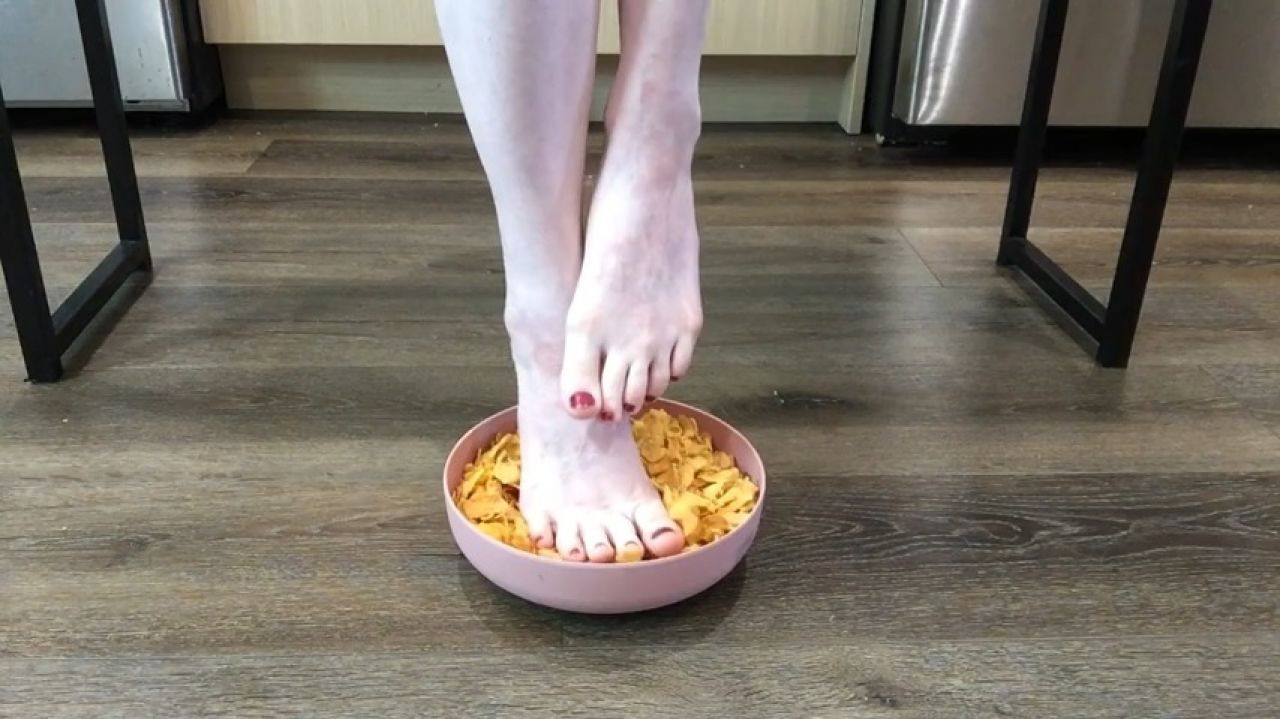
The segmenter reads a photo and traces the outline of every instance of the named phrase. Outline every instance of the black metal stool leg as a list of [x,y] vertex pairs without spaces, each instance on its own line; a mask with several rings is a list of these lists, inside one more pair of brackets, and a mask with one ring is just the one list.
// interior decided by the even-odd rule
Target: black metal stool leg
[[1099,363],[1108,367],[1126,367],[1130,355],[1167,202],[1175,164],[1179,153],[1213,0],[1178,0],[1172,20],[1127,222],[1107,307],[1106,319],[1096,356]]
[[8,121],[0,95],[0,253],[29,379],[38,382],[52,382],[61,379],[65,370],[61,358],[132,273],[150,271],[151,260],[108,23],[103,0],[75,0],[97,120],[120,241],[54,312],[50,313]]
[[76,0],[77,11],[97,122],[120,241],[140,243],[139,253],[145,268],[150,269],[149,250],[138,185],[108,23],[106,19],[104,0]]
[[81,35],[120,242],[54,313],[54,324],[57,332],[59,351],[64,352],[119,289],[131,273],[150,269],[151,262],[137,181],[117,74],[104,0],[75,0]]
[[1001,265],[1013,264],[1015,250],[1027,237],[1047,128],[1068,8],[1068,0],[1044,0],[1041,9],[1023,108],[997,263]]
[[1017,267],[1068,315],[1091,336],[1099,334],[1103,326],[1105,310],[1101,303],[1028,239],[1029,226],[1046,134],[1069,3],[1065,0],[1042,0],[1036,38],[1031,62],[1005,216],[996,264]]
[[35,381],[55,381],[61,377],[63,370],[37,252],[3,94],[0,89],[0,259],[28,376]]
[[1105,367],[1125,367],[1130,355],[1185,124],[1213,0],[1178,0],[1174,11],[1126,227],[1108,304],[1104,305],[1027,238],[1067,11],[1067,0],[1042,0],[1038,32],[1031,66],[997,263],[1018,268],[1097,343],[1096,360]]

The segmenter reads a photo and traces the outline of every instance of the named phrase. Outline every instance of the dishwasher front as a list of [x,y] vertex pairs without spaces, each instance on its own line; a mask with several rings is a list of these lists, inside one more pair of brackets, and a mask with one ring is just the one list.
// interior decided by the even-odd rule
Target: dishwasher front
[[[874,42],[875,59],[869,92],[869,125],[888,139],[907,139],[911,134],[928,135],[931,128],[1015,126],[1019,121],[1040,5],[1036,0],[878,0]],[[1147,123],[1174,0],[1073,0],[1070,4],[1050,120],[1055,126],[1136,127]],[[1280,3],[1273,0],[1233,0],[1214,3],[1187,126],[1222,128],[1280,128]]]
[[[180,0],[113,0],[104,3],[111,33],[121,89],[128,110],[197,112],[221,96],[221,79],[215,50],[202,42],[197,3]],[[89,107],[91,99],[74,0],[0,0],[0,84],[10,107]]]

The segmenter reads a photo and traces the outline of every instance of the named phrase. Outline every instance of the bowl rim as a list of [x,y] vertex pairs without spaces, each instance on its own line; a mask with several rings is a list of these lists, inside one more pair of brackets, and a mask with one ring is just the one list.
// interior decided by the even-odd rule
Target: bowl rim
[[649,404],[649,408],[683,410],[695,415],[700,414],[712,417],[737,436],[750,451],[756,464],[761,468],[761,478],[751,477],[757,484],[759,492],[755,505],[744,521],[725,535],[711,543],[693,550],[666,557],[629,562],[577,562],[556,558],[550,558],[517,549],[482,532],[464,515],[453,500],[449,485],[448,468],[461,447],[487,423],[517,410],[518,406],[512,406],[494,413],[476,423],[457,440],[446,457],[442,471],[442,485],[447,511],[476,536],[515,557],[527,560],[531,559],[575,571],[616,571],[688,561],[705,550],[728,539],[756,521],[762,513],[768,483],[763,461],[754,445],[736,427],[706,411],[688,404],[664,398],[660,398]]

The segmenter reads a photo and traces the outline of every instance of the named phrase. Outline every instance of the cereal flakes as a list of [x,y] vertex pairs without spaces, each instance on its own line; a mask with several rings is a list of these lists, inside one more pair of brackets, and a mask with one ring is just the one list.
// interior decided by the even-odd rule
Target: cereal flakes
[[[758,498],[758,486],[737,467],[729,454],[714,449],[710,439],[690,417],[672,415],[663,410],[652,409],[632,421],[632,431],[648,474],[671,516],[684,532],[687,552],[728,534],[749,516]],[[517,549],[557,559],[554,549],[535,549],[518,506],[520,449],[516,434],[501,435],[465,469],[463,480],[455,490],[453,499],[464,515],[484,533]],[[635,561],[643,558],[637,554],[616,557],[618,562]]]

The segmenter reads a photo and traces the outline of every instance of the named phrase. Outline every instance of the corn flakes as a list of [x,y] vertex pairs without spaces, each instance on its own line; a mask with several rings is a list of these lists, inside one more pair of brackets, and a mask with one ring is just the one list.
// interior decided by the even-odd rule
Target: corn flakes
[[[758,486],[737,467],[729,454],[714,449],[711,440],[690,417],[652,409],[632,421],[632,431],[644,465],[671,518],[683,529],[687,552],[710,543],[732,531],[750,516],[758,497]],[[516,434],[503,434],[469,464],[452,498],[462,512],[481,532],[515,548],[545,557],[558,558],[556,550],[535,548],[518,505],[520,470],[520,444]],[[643,549],[617,555],[619,563],[643,559]]]

